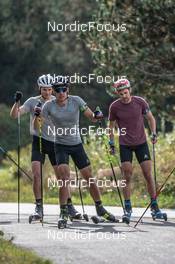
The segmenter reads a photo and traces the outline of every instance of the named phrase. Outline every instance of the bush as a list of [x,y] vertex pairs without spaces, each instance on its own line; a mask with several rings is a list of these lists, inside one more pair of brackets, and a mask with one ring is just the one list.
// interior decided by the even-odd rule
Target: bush
[[[18,127],[17,120],[13,120],[10,116],[10,108],[4,104],[0,104],[0,139],[1,137],[0,146],[3,148],[7,150],[17,149],[18,143]],[[21,145],[24,146],[28,144],[31,140],[29,134],[29,115],[23,115],[21,118]]]

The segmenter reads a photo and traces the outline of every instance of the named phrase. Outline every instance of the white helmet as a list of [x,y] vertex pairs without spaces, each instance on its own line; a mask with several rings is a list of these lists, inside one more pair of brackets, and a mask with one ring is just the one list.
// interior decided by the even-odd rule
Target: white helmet
[[53,77],[49,74],[45,75],[43,75],[38,78],[37,83],[39,87],[51,87],[53,82]]
[[116,92],[127,88],[128,89],[132,88],[131,87],[130,82],[126,79],[119,79],[118,81],[114,82],[113,87],[113,92],[116,93],[118,93]]

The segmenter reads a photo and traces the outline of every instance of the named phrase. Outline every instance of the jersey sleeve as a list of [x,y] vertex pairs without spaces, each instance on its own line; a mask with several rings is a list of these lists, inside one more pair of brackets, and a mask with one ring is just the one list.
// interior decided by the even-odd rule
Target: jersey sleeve
[[142,103],[142,114],[145,115],[150,111],[150,109],[149,104],[145,101],[147,100],[143,100]]
[[110,104],[109,111],[108,120],[111,121],[115,121],[116,119],[115,112],[114,111],[114,107],[111,105]]
[[30,98],[26,100],[22,106],[22,107],[26,113],[31,112],[32,112],[32,98]]
[[80,97],[77,97],[77,101],[79,106],[80,112],[84,112],[88,107],[86,102]]

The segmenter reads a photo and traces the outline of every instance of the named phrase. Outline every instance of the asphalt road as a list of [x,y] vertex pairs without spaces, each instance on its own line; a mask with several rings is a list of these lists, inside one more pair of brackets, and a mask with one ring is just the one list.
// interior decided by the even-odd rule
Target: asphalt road
[[[175,210],[171,210],[167,211],[170,217],[167,222],[159,221],[154,221],[150,218],[148,213],[144,219],[143,223],[138,225],[137,229],[133,228],[135,221],[139,217],[135,216],[130,227],[123,223],[114,224],[105,223],[96,225],[91,222],[78,222],[70,223],[66,229],[62,230],[58,230],[57,225],[57,211],[51,214],[49,210],[50,206],[47,206],[47,211],[45,217],[46,222],[43,227],[40,223],[28,224],[28,213],[34,205],[26,205],[21,211],[21,221],[17,224],[17,215],[13,212],[17,209],[15,203],[9,207],[4,205],[0,204],[0,229],[3,230],[8,238],[14,236],[14,243],[20,246],[34,250],[38,255],[51,260],[55,263],[77,263],[117,263],[124,264],[128,263],[151,264],[153,263],[158,264],[175,263]],[[94,214],[94,207],[86,207],[88,214]],[[139,215],[144,209],[135,209],[135,215]],[[110,208],[112,212],[115,208]]]

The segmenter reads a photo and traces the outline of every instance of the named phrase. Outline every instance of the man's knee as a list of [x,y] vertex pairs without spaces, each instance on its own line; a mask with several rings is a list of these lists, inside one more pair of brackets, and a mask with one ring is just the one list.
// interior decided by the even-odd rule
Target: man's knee
[[70,173],[69,169],[67,165],[59,165],[56,171],[57,173],[56,172],[57,178],[57,179],[61,180],[60,179],[65,182],[65,181],[69,181],[70,177]]
[[40,170],[40,163],[36,161],[34,162],[32,162],[32,170],[34,181],[40,179],[41,175]]
[[122,165],[122,171],[124,175],[125,178],[129,181],[132,174],[132,165],[127,163],[123,164]]
[[86,167],[80,170],[81,173],[84,179],[88,181],[92,178],[92,174],[91,167],[89,166],[87,167]]

